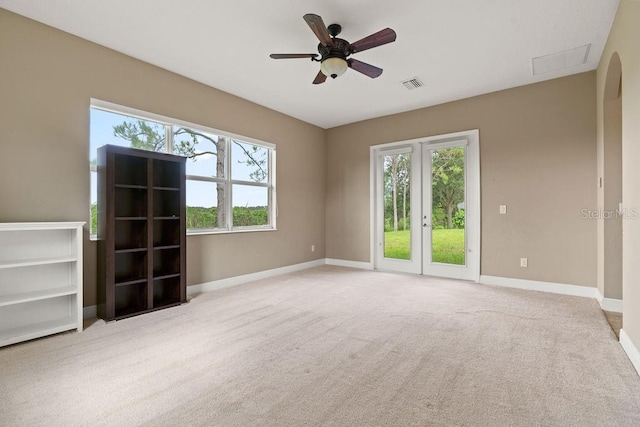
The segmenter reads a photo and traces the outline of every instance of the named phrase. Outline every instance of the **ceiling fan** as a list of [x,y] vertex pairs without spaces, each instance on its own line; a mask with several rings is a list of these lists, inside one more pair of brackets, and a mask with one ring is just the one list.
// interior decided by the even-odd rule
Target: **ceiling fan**
[[271,54],[270,58],[277,59],[309,58],[322,64],[313,84],[319,84],[324,83],[327,77],[335,78],[342,75],[349,67],[371,78],[379,77],[382,73],[382,69],[349,57],[352,54],[396,41],[396,34],[394,30],[387,28],[352,43],[336,37],[341,31],[341,26],[337,24],[332,24],[327,27],[319,15],[311,14],[306,14],[303,18],[319,40],[318,49],[318,54],[313,53],[305,54]]

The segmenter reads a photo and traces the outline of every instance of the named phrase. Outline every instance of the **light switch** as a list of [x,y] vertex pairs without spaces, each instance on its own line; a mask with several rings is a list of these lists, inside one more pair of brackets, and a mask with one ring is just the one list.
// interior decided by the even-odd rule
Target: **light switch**
[[506,214],[507,212],[507,206],[505,205],[500,205],[499,208],[499,213],[502,214]]

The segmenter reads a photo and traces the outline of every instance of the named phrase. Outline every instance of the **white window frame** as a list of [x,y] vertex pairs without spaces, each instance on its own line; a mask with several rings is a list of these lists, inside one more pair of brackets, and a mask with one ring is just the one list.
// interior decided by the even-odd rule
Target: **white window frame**
[[[276,186],[276,145],[271,143],[189,122],[139,110],[105,101],[91,98],[90,108],[109,112],[142,120],[154,122],[164,126],[165,130],[166,152],[171,154],[173,147],[173,126],[178,126],[208,134],[228,138],[230,142],[226,149],[227,155],[225,159],[225,176],[221,178],[187,174],[185,179],[189,180],[225,184],[225,203],[227,223],[225,228],[203,229],[187,229],[187,235],[221,234],[232,233],[268,231],[277,231],[276,221],[277,217]],[[233,225],[233,185],[241,185],[267,188],[268,217],[269,224],[257,226],[245,226],[237,227]],[[254,145],[267,149],[268,156],[267,163],[268,171],[267,182],[262,183],[258,182],[232,179],[232,141]],[[91,164],[90,158],[90,173],[97,172],[96,166]],[[91,234],[91,239],[95,240],[96,236]]]

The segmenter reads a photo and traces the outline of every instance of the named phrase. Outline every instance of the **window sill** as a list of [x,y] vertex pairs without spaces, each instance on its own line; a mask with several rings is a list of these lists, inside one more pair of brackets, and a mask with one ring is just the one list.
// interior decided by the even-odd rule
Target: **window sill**
[[[255,232],[269,232],[278,231],[277,228],[266,227],[264,228],[250,228],[242,229],[242,228],[230,230],[209,230],[211,229],[203,230],[187,230],[186,237],[194,236],[206,235],[227,234],[250,233]],[[99,240],[96,235],[90,235],[90,241],[96,242]]]
[[225,234],[249,233],[256,232],[269,232],[278,231],[277,228],[267,227],[263,228],[241,228],[229,230],[214,230],[210,229],[202,230],[187,230],[187,237],[192,236],[208,235]]

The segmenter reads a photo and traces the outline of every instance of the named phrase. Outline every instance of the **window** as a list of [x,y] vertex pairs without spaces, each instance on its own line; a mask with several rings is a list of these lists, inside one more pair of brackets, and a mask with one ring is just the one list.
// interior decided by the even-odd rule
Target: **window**
[[96,160],[98,147],[107,144],[124,146],[153,151],[172,153],[187,157],[186,172],[187,234],[275,229],[275,149],[273,145],[227,134],[202,127],[128,109],[101,102],[94,101],[90,113],[91,230],[92,239],[97,231],[97,177]]

